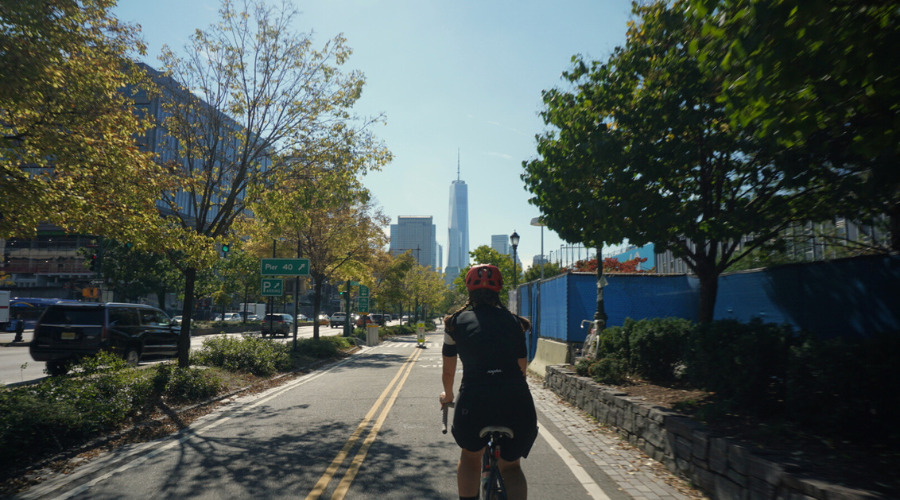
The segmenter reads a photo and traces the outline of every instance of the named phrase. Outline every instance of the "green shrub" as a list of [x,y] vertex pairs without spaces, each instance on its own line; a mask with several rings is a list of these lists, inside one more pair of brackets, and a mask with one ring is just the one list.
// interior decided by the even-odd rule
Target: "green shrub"
[[590,365],[588,369],[588,375],[592,377],[597,383],[605,384],[618,385],[624,383],[627,379],[627,369],[625,364],[622,360],[611,358],[600,358]]
[[0,463],[3,467],[15,465],[24,458],[37,457],[49,452],[58,452],[102,432],[117,428],[138,414],[152,390],[149,373],[129,367],[117,357],[107,352],[84,359],[73,366],[73,375],[69,377],[51,377],[33,385],[0,390],[0,449],[5,450],[0,456]]
[[693,385],[717,393],[718,398],[732,400],[739,407],[760,415],[764,415],[782,411],[786,392],[786,380],[790,361],[791,347],[801,342],[801,337],[793,332],[790,327],[763,323],[757,319],[745,324],[730,320],[724,320],[698,326],[689,337],[685,352],[686,379]]
[[384,337],[395,336],[399,336],[412,334],[416,334],[416,328],[409,325],[406,324],[402,325],[398,325],[382,328],[381,331],[380,336]]
[[625,323],[625,329],[628,334],[628,370],[644,379],[657,383],[670,383],[676,379],[676,367],[682,363],[684,346],[693,329],[694,324],[688,320],[679,318],[656,318],[640,321],[634,321],[629,318]]
[[337,356],[340,350],[349,348],[351,345],[351,340],[341,336],[324,336],[317,339],[312,338],[299,340],[297,346],[297,353],[300,355],[320,359],[325,359]]
[[[598,341],[597,358],[613,358],[626,361],[631,358],[628,335],[628,331],[623,327],[611,327],[603,330],[598,337]],[[625,326],[629,326],[634,323],[630,320],[626,320]]]
[[157,364],[152,380],[152,385],[155,393],[171,401],[180,403],[185,402],[201,401],[215,396],[224,388],[224,384],[218,376],[213,375],[207,370],[192,367],[182,368],[173,363]]
[[900,416],[900,392],[890,389],[892,380],[896,377],[895,358],[900,349],[900,331],[861,339],[857,338],[818,340],[806,337],[802,343],[792,346],[786,391],[787,418],[819,431],[859,438],[877,436],[896,443],[900,438],[896,423]]
[[250,373],[259,376],[269,376],[278,372],[291,370],[292,360],[290,352],[291,345],[272,340],[249,335],[245,335],[240,338],[224,336],[212,337],[204,340],[202,348],[193,355],[193,363],[202,365],[219,367],[231,371]]

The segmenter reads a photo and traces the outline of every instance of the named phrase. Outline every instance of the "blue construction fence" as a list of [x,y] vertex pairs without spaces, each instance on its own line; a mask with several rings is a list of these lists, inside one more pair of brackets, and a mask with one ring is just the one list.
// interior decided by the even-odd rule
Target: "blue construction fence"
[[[880,255],[786,265],[765,269],[724,274],[720,276],[714,319],[734,319],[745,323],[757,317],[768,323],[787,324],[798,330],[808,331],[822,338],[842,336],[866,336],[878,333],[900,331],[900,255]],[[535,352],[538,336],[568,342],[583,342],[588,330],[581,326],[583,320],[593,320],[597,298],[597,282],[595,273],[568,273],[544,280],[527,283],[518,287],[518,313],[531,319],[534,324],[529,340],[530,356]],[[627,318],[678,317],[696,321],[699,301],[699,280],[691,275],[606,274],[608,284],[602,289],[608,326],[621,326]]]

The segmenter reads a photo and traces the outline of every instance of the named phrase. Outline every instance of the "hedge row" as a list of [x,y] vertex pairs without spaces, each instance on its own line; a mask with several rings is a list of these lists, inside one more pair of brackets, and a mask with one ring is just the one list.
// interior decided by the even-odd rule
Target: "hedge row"
[[808,334],[793,331],[790,327],[753,321],[747,324],[729,320],[700,325],[678,318],[627,320],[623,326],[606,329],[600,334],[596,359],[580,361],[575,368],[580,374],[592,376],[598,383],[619,384],[629,378],[637,378],[663,385],[678,383],[711,392],[719,406],[756,416],[783,418],[825,432],[857,437],[877,435],[900,439],[895,423],[900,416],[900,392],[891,389],[897,373],[893,366],[895,353],[900,353],[900,332],[857,338],[818,339]]

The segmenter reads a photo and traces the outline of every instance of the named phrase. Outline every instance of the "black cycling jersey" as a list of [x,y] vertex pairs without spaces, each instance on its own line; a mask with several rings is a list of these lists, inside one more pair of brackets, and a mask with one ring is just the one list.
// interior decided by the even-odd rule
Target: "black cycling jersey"
[[509,461],[527,456],[537,436],[537,420],[534,404],[524,375],[517,361],[527,356],[525,333],[518,317],[503,308],[479,304],[472,310],[458,314],[452,324],[448,325],[442,352],[444,356],[453,357],[458,355],[464,367],[453,419],[452,433],[458,445],[470,451],[478,451],[485,446],[487,439],[479,437],[479,430],[488,425],[500,425],[512,428],[516,436],[505,441],[501,449],[501,457]]
[[458,355],[464,367],[462,381],[463,385],[493,380],[524,377],[517,360],[527,357],[526,339],[521,324],[516,316],[503,308],[486,305],[478,305],[472,310],[464,311],[457,316],[448,333],[450,339],[445,339],[443,354],[450,357]]

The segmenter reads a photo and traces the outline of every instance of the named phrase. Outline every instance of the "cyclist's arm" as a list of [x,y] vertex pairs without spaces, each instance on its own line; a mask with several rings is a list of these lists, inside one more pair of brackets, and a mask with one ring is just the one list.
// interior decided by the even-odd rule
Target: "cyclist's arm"
[[444,342],[442,349],[443,360],[442,365],[442,382],[444,391],[441,396],[441,404],[453,402],[454,398],[453,388],[458,359],[456,345],[454,340],[450,335],[445,333]]
[[442,403],[446,403],[453,402],[454,398],[453,389],[458,357],[443,356],[442,375],[443,392]]

